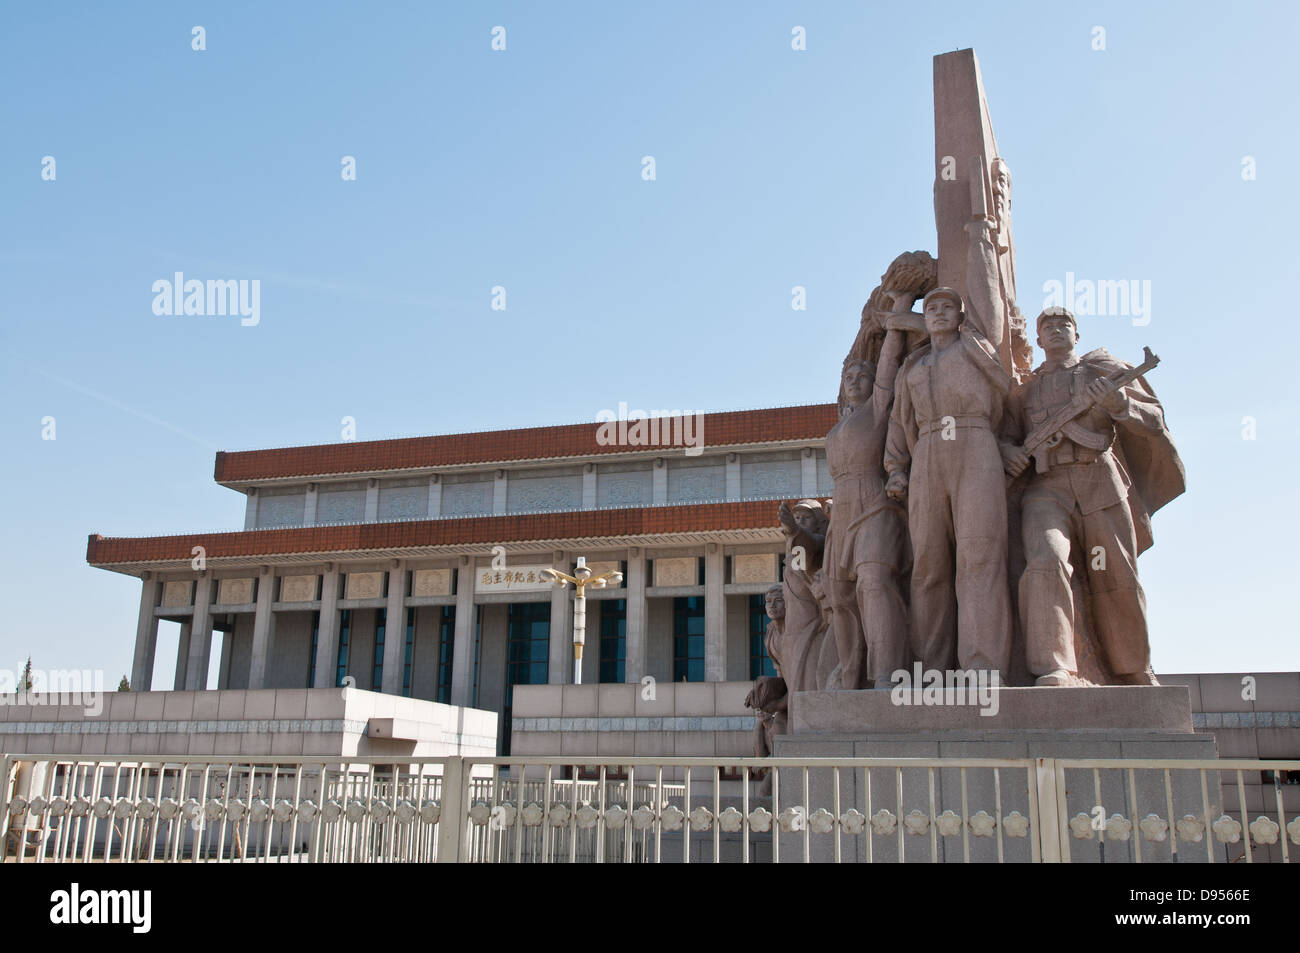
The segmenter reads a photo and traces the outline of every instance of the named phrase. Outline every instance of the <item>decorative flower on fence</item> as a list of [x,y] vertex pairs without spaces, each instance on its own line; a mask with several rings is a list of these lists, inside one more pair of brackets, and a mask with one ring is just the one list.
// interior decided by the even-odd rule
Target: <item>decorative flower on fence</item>
[[562,803],[553,803],[548,814],[550,824],[554,827],[561,828],[568,826],[571,816],[570,808],[566,805]]
[[936,818],[936,823],[940,836],[955,836],[961,833],[963,828],[963,821],[952,809],[946,810]]
[[320,813],[320,809],[312,799],[306,799],[298,806],[298,815],[300,820],[304,823],[311,823]]
[[888,836],[893,834],[897,826],[897,819],[891,812],[881,807],[871,818],[871,824],[874,834],[881,836]]
[[322,819],[328,823],[332,823],[338,820],[343,814],[343,805],[336,799],[330,799],[323,804],[321,810]]
[[1179,840],[1192,843],[1198,843],[1203,840],[1205,828],[1204,821],[1191,814],[1186,814],[1176,822],[1175,827]]
[[128,798],[122,797],[117,800],[113,806],[113,813],[114,817],[120,820],[128,818],[134,811],[135,805],[133,801]]
[[774,819],[772,813],[765,808],[760,806],[753,809],[749,815],[749,825],[751,830],[757,833],[765,833],[771,830]]
[[204,814],[209,821],[216,821],[220,819],[225,812],[224,806],[217,798],[209,799],[205,807]]
[[867,821],[866,816],[854,808],[850,808],[841,815],[840,820],[841,827],[847,834],[855,836],[861,834],[865,829]]
[[48,805],[44,797],[38,795],[32,799],[28,805],[28,809],[32,815],[38,816],[43,814]]
[[477,826],[483,826],[487,824],[491,816],[491,808],[485,801],[477,801],[469,810],[468,814],[472,823]]
[[50,813],[52,817],[60,817],[67,812],[70,805],[68,800],[60,796],[56,796],[51,801],[49,807]]
[[227,817],[233,824],[242,821],[247,811],[247,807],[244,803],[237,800],[229,801],[226,810]]
[[16,796],[11,801],[9,805],[9,812],[11,816],[17,818],[21,817],[26,813],[28,806],[26,799],[21,796]]
[[1148,815],[1139,823],[1139,827],[1145,840],[1152,842],[1162,842],[1166,841],[1169,824],[1162,818],[1153,813]]
[[1256,843],[1262,845],[1271,845],[1277,843],[1280,826],[1270,817],[1261,815],[1249,825],[1251,835]]
[[1017,811],[1013,810],[1002,819],[1003,829],[1008,837],[1017,838],[1027,837],[1029,828],[1029,819]]
[[371,805],[370,812],[372,817],[376,823],[383,824],[390,818],[394,810],[392,806],[385,801],[376,801]]
[[1074,838],[1083,840],[1091,839],[1093,835],[1092,824],[1092,817],[1087,813],[1083,812],[1079,812],[1068,822]]
[[669,805],[663,809],[660,815],[660,821],[664,830],[669,831],[678,831],[682,829],[686,816],[684,812],[675,805]]
[[699,805],[689,813],[691,831],[701,832],[710,830],[713,823],[713,814],[703,805]]
[[588,802],[584,802],[578,809],[576,813],[576,818],[579,829],[583,829],[587,830],[594,829],[600,817],[600,812],[598,808],[594,807]]
[[1224,814],[1219,817],[1212,825],[1212,829],[1217,840],[1224,844],[1240,842],[1242,827],[1240,822]]
[[819,834],[826,834],[833,830],[835,823],[835,817],[831,812],[824,808],[819,808],[810,815],[808,819],[808,825],[811,832]]
[[281,798],[276,802],[272,812],[276,821],[283,823],[289,822],[293,817],[295,813],[295,809],[292,801],[286,798]]
[[[353,798],[347,805],[345,809],[345,814],[348,820],[353,823],[357,823],[363,819],[368,811],[366,805],[363,801]],[[254,812],[254,820],[258,819]],[[259,802],[254,802],[256,812],[256,804]]]
[[[263,798],[258,797],[253,799],[250,805],[249,814],[252,821],[256,823],[261,823],[266,821],[271,815],[271,808],[269,803]],[[364,803],[355,800],[353,804],[359,805],[363,813],[365,809]],[[351,817],[352,806],[349,804],[349,816]]]
[[647,804],[636,808],[632,813],[632,817],[634,829],[642,831],[648,830],[653,824],[655,820],[655,813]]
[[987,811],[981,809],[970,817],[968,823],[974,837],[990,838],[994,836],[996,821]]
[[92,811],[95,817],[102,819],[106,819],[112,812],[113,806],[111,801],[106,797],[101,797],[93,804]]
[[733,806],[729,806],[718,814],[718,822],[722,831],[732,833],[740,831],[743,827],[744,815]]
[[777,820],[783,832],[788,833],[803,831],[807,821],[805,810],[802,806],[789,806],[779,814]]
[[1293,843],[1300,845],[1300,818],[1295,818],[1287,824],[1288,835]]
[[616,830],[621,829],[625,826],[629,816],[629,812],[621,805],[616,804],[606,809],[604,816],[605,823],[608,828],[612,830]]
[[929,817],[918,809],[913,809],[903,819],[904,826],[907,834],[915,836],[919,836],[925,834],[929,827]]
[[[430,825],[435,824],[439,821],[441,808],[439,801],[426,801],[420,806],[419,815],[422,822]],[[540,807],[538,815],[540,821]]]
[[[91,809],[91,805],[89,799],[83,796],[79,796],[72,802],[70,810],[73,817],[79,818],[88,816]],[[172,800],[173,806],[176,802]]]
[[1114,813],[1107,821],[1105,825],[1105,832],[1107,840],[1127,841],[1132,837],[1133,823],[1119,813]]

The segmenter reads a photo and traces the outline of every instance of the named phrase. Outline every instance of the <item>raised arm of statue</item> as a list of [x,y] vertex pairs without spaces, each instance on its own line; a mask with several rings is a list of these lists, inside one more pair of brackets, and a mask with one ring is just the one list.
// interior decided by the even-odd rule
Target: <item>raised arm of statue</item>
[[1003,303],[996,237],[996,224],[987,201],[983,161],[977,157],[971,160],[970,175],[972,203],[972,220],[965,226],[969,235],[966,297],[967,319],[992,345],[994,353],[1000,354],[1008,320]]
[[872,399],[876,420],[883,420],[889,412],[894,399],[894,386],[902,359],[905,340],[905,331],[890,329],[887,333],[878,359]]

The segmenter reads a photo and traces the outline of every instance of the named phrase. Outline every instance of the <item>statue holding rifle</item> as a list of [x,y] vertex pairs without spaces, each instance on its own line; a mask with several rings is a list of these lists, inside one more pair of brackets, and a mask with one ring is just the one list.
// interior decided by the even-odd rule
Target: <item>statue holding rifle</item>
[[[1152,684],[1144,594],[1137,576],[1137,556],[1151,545],[1150,514],[1185,490],[1183,467],[1164,422],[1163,409],[1143,377],[1159,360],[1147,349],[1144,365],[1133,369],[1101,349],[1077,357],[1078,328],[1074,316],[1063,308],[1048,308],[1037,319],[1038,342],[1047,359],[1009,399],[1002,444],[1005,467],[1012,479],[1027,474],[1020,510],[1026,565],[1019,581],[1019,611],[1030,671],[1040,686],[1076,685],[1080,673],[1075,647],[1081,621],[1087,618],[1098,657],[1110,681],[1122,684]],[[1071,576],[1082,571],[1087,605],[1077,605]]]

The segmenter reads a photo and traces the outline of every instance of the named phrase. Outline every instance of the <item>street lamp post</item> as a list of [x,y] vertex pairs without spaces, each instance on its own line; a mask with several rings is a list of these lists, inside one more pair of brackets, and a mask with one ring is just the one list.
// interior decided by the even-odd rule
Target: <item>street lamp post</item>
[[624,577],[621,572],[616,570],[593,576],[591,571],[586,565],[585,557],[578,557],[573,576],[558,569],[544,569],[541,575],[554,581],[563,589],[571,582],[575,587],[573,635],[574,657],[574,684],[581,684],[581,667],[586,625],[585,588],[603,588],[609,585],[619,585]]

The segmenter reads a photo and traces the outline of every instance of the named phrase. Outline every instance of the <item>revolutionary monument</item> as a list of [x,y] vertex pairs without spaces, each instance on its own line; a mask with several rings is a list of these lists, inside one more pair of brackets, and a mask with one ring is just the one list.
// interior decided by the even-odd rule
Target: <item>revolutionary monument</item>
[[[1152,544],[1151,514],[1185,491],[1184,473],[1161,406],[1145,376],[1159,361],[1149,350],[1138,368],[1097,347],[1079,355],[1080,324],[1068,310],[1050,307],[1028,322],[1017,303],[1010,167],[996,146],[974,51],[963,50],[934,58],[936,257],[922,251],[901,253],[888,267],[864,307],[838,383],[840,417],[825,440],[835,498],[781,505],[779,518],[788,540],[783,590],[784,614],[770,640],[781,683],[760,681],[749,702],[762,713],[756,752],[785,750],[804,733],[917,729],[916,710],[899,709],[899,677],[934,673],[945,689],[978,683],[1005,688],[1001,719],[972,722],[958,713],[921,719],[937,732],[970,727],[1047,730],[1125,729],[1190,733],[1185,696],[1160,688],[1152,668],[1137,557]],[[1156,695],[1114,695],[1105,686],[1143,686]],[[1034,368],[1030,325],[1045,360]]]

